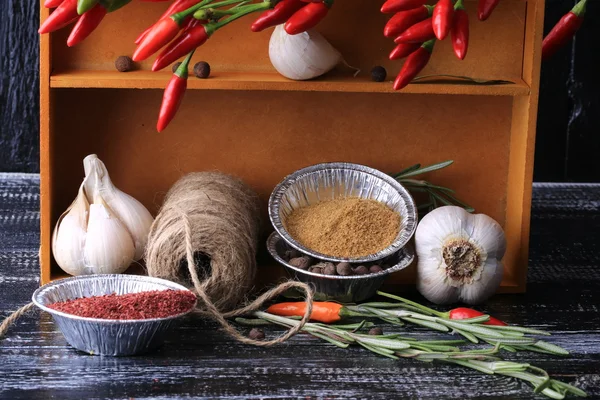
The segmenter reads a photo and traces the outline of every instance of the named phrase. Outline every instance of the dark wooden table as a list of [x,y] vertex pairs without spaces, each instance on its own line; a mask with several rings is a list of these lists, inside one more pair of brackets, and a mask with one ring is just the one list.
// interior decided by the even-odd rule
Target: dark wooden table
[[[278,347],[265,349],[237,344],[219,332],[212,322],[189,318],[177,329],[163,348],[149,355],[126,358],[114,358],[85,355],[69,347],[48,316],[36,312],[19,320],[0,344],[0,399],[17,399],[236,398],[365,398],[384,399],[407,398],[480,398],[493,399],[538,398],[527,385],[510,378],[485,375],[459,367],[406,360],[395,361],[376,356],[360,348],[339,349],[306,335],[301,335]],[[572,355],[562,358],[528,353],[504,355],[506,359],[529,362],[545,369],[554,377],[576,385],[587,391],[591,398],[600,398],[600,208],[600,185],[538,185],[534,189],[531,248],[528,292],[522,295],[497,295],[486,304],[485,310],[509,322],[552,331],[551,341],[570,350]],[[39,206],[39,179],[37,175],[0,174],[0,318],[29,301],[32,292],[38,286]]]

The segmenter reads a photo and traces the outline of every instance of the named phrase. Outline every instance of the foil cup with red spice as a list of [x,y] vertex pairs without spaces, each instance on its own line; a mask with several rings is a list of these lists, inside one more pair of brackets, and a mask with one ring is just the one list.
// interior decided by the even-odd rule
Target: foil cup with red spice
[[79,350],[94,355],[119,356],[126,356],[144,353],[154,349],[162,345],[167,334],[176,321],[193,310],[195,306],[184,312],[162,318],[142,319],[104,319],[81,317],[52,309],[47,305],[80,298],[115,294],[119,295],[159,290],[189,290],[183,286],[166,280],[144,276],[128,275],[88,275],[58,280],[43,286],[34,292],[32,299],[36,306],[52,315],[55,322],[69,344]]

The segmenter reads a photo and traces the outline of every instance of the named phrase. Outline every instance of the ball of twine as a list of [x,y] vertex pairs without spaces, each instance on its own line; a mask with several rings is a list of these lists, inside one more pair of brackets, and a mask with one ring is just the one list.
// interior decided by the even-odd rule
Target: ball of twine
[[[200,312],[216,320],[227,333],[242,342],[265,346],[281,343],[302,329],[312,311],[312,292],[306,284],[289,280],[268,291],[251,303],[236,310],[231,310],[246,297],[253,283],[256,272],[256,257],[260,225],[258,196],[239,179],[217,172],[201,172],[188,174],[179,180],[169,191],[162,207],[152,226],[147,244],[145,260],[149,275],[182,283],[188,286],[192,285],[202,302]],[[279,338],[269,341],[257,341],[243,336],[227,322],[226,318],[247,314],[259,308],[266,302],[280,295],[292,287],[305,291],[307,304],[305,315],[300,323]],[[205,270],[197,270],[195,255],[206,255],[210,261],[210,267]]]

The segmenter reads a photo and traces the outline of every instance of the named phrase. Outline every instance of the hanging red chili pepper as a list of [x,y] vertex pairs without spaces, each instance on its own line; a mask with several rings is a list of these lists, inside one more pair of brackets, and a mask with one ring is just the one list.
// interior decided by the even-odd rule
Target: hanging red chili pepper
[[458,0],[455,6],[454,20],[451,32],[451,39],[455,55],[462,60],[466,57],[469,39],[469,22],[468,15],[464,8],[462,0]]
[[421,47],[411,54],[409,55],[395,81],[393,85],[394,90],[399,90],[407,86],[426,65],[430,58],[435,42],[435,38],[424,43]]
[[214,31],[213,29],[214,25],[209,24],[207,25],[200,25],[186,30],[166,47],[160,54],[155,61],[152,67],[152,71],[159,71],[203,44],[207,41]]
[[433,30],[437,39],[442,40],[448,35],[452,26],[454,14],[454,6],[451,0],[438,0],[432,14],[432,22]]
[[[452,320],[458,320],[474,318],[480,316],[487,315],[483,313],[469,308],[460,307],[462,308],[456,308],[448,312],[448,318]],[[488,321],[482,323],[485,325],[506,326],[508,325],[500,320],[491,316]]]
[[[173,14],[183,11],[197,4],[199,0],[175,0],[159,18],[159,22],[162,19],[167,18]],[[150,26],[141,34],[136,39],[134,43],[138,45],[152,28],[154,24]]]
[[45,0],[44,5],[44,7],[49,8],[55,8],[59,6],[64,0]]
[[283,0],[278,2],[273,9],[263,12],[254,22],[251,26],[251,30],[254,32],[259,32],[269,27],[275,26],[284,23],[297,11],[306,5],[306,2],[302,0]]
[[549,60],[556,52],[569,42],[581,26],[582,25],[585,13],[587,0],[580,0],[573,8],[572,10],[562,17],[543,40],[542,49],[542,60]]
[[430,40],[435,38],[435,34],[433,30],[432,22],[432,18],[428,18],[412,26],[406,30],[395,39],[395,43],[422,43]]
[[287,33],[291,35],[296,35],[314,27],[326,16],[330,8],[333,4],[333,0],[324,0],[319,2],[311,2],[307,4],[299,10],[294,13],[287,21],[284,27]]
[[184,60],[174,73],[164,92],[157,124],[157,131],[162,132],[170,123],[176,114],[181,103],[187,87],[188,77],[188,68],[193,52],[191,52]]
[[500,0],[479,0],[478,5],[478,20],[483,21],[487,20],[495,8],[498,4]]
[[77,12],[77,0],[65,0],[54,10],[41,26],[38,31],[41,34],[53,32],[68,25],[78,19],[79,15]]
[[107,13],[107,9],[100,4],[98,4],[90,10],[84,13],[78,20],[73,28],[69,37],[66,44],[70,47],[74,46],[82,41],[90,35],[99,25]]
[[178,13],[170,17],[162,19],[155,24],[137,47],[132,58],[135,61],[141,61],[145,60],[155,53],[161,48],[175,38],[180,30],[183,19]]
[[405,11],[417,8],[423,5],[428,1],[425,0],[387,0],[382,6],[380,11],[383,13],[396,13],[401,11]]
[[417,8],[396,13],[386,24],[384,28],[384,36],[386,37],[395,38],[413,25],[431,16],[433,10],[433,6],[424,5]]
[[421,47],[422,43],[401,43],[396,45],[396,46],[392,51],[389,56],[389,60],[396,60],[401,59],[408,56]]

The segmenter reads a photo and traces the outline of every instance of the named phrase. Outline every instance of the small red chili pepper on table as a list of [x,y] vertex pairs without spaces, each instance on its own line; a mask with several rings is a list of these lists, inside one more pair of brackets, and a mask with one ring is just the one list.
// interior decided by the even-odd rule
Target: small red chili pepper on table
[[90,35],[100,24],[107,13],[106,8],[99,3],[90,10],[84,13],[78,20],[73,28],[66,44],[70,47],[74,46],[82,41]]
[[[473,318],[485,315],[484,313],[468,308],[460,307],[462,308],[457,308],[450,310],[447,314],[448,319],[453,320],[460,320]],[[485,325],[503,326],[507,326],[507,324],[500,320],[491,316],[488,321],[482,323]]]
[[431,56],[435,42],[435,38],[426,42],[418,49],[409,56],[405,62],[393,85],[394,90],[399,90],[408,85],[427,64]]
[[550,58],[570,40],[571,40],[582,24],[586,9],[587,0],[580,0],[573,8],[570,12],[563,16],[544,39],[542,46],[542,59],[547,60]]
[[454,20],[451,32],[451,39],[455,55],[461,60],[465,58],[467,53],[469,38],[469,22],[468,15],[463,6],[463,0],[458,0],[455,5]]
[[439,0],[436,5],[433,11],[432,16],[432,24],[433,30],[437,39],[442,40],[447,36],[451,29],[453,21],[454,13],[454,6],[451,0]]
[[320,21],[324,19],[332,5],[334,0],[324,0],[317,2],[310,2],[293,14],[287,21],[284,27],[285,31],[290,35],[295,35],[306,31],[316,26]]
[[478,18],[480,21],[484,21],[488,19],[491,14],[500,1],[501,0],[479,0],[478,5]]
[[187,88],[188,76],[188,67],[193,53],[191,51],[174,73],[164,92],[159,114],[157,125],[157,131],[162,132],[172,120],[177,112]]
[[273,9],[263,12],[254,22],[251,26],[251,30],[254,32],[259,32],[267,28],[284,23],[297,11],[306,5],[306,2],[301,0],[283,0],[278,2]]
[[390,13],[396,13],[401,11],[405,11],[420,7],[426,3],[426,0],[387,0],[382,6],[380,11],[387,14]]
[[384,36],[392,38],[396,37],[415,24],[426,19],[432,15],[433,6],[424,5],[417,8],[405,11],[397,12],[386,24],[384,28]]

